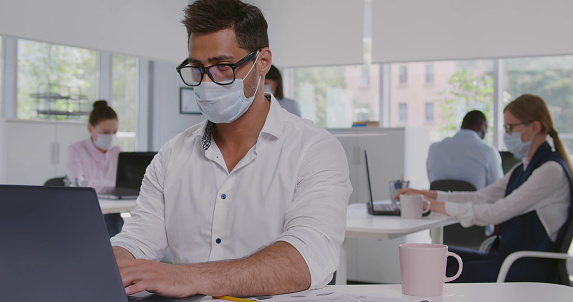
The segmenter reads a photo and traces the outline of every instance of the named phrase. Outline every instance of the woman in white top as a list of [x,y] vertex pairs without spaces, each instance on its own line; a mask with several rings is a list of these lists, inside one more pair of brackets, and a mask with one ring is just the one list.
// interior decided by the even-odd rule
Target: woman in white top
[[[407,189],[398,192],[397,197],[401,194],[422,194],[431,200],[431,211],[449,215],[456,218],[465,227],[476,225],[500,224],[499,235],[490,252],[482,253],[473,250],[451,247],[449,249],[459,254],[464,261],[463,273],[456,282],[495,282],[501,265],[507,255],[515,251],[523,250],[554,251],[556,247],[555,242],[560,239],[563,227],[573,212],[571,193],[571,163],[566,149],[553,126],[553,122],[544,100],[535,95],[522,95],[505,107],[504,112],[505,133],[504,140],[509,151],[522,160],[500,180],[481,190],[474,192],[448,192]],[[524,281],[555,282],[558,276],[555,261],[526,258],[517,261],[512,267],[507,277],[506,281]],[[549,134],[557,151],[552,150],[546,139]],[[457,270],[457,264],[447,270],[452,274]]]

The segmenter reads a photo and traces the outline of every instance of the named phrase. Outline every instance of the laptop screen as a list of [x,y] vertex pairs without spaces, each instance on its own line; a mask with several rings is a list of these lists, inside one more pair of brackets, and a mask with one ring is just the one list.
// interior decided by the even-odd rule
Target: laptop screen
[[46,302],[77,301],[93,302],[106,301],[127,301],[123,286],[95,191],[91,188],[49,187],[13,186],[0,185],[0,236],[2,243],[0,250],[0,267],[1,301],[42,301]]
[[116,182],[115,195],[138,195],[146,169],[153,159],[157,152],[120,152],[118,160],[118,165],[116,177]]

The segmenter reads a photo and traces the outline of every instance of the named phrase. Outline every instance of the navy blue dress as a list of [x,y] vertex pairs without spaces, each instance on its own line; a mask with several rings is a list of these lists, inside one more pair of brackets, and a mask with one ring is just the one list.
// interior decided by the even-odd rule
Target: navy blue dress
[[[489,253],[481,253],[474,250],[456,247],[449,247],[449,250],[460,255],[464,263],[462,274],[453,282],[495,282],[504,259],[511,253],[522,250],[555,252],[556,244],[550,239],[535,210],[529,212],[513,218],[500,224],[499,234]],[[553,283],[557,282],[557,260],[530,258],[523,258],[515,261],[508,273],[506,281],[548,282]],[[505,194],[507,196],[524,183],[536,168],[549,161],[555,161],[562,166],[568,177],[570,190],[573,188],[569,168],[558,153],[553,151],[546,141],[535,153],[524,172],[523,163],[514,169],[510,177]],[[458,270],[458,262],[449,256],[447,270],[447,276],[453,276]],[[569,209],[569,218],[573,211],[573,194],[570,194],[571,202]],[[563,235],[564,229],[562,226],[558,234],[557,241]]]

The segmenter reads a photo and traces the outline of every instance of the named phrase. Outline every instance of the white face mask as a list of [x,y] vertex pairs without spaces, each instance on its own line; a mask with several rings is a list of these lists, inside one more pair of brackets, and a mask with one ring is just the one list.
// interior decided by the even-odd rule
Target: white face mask
[[115,144],[116,140],[116,135],[114,134],[97,134],[97,138],[98,139],[94,140],[94,145],[99,148],[103,150],[108,150]]
[[[504,133],[504,142],[509,152],[511,152],[516,158],[521,159],[525,157],[528,153],[531,146],[533,137],[527,142],[523,142],[521,139],[522,132],[512,132],[511,134]],[[523,131],[529,127],[528,125]]]
[[[198,98],[197,103],[201,111],[206,117],[210,121],[214,123],[230,123],[236,120],[246,112],[252,103],[258,90],[261,76],[259,76],[255,93],[249,98],[245,97],[244,88],[244,79],[236,79],[231,85],[220,85],[213,82],[202,82],[199,86],[195,87],[194,92]],[[258,58],[258,53],[250,70],[244,78],[248,76],[254,67]]]

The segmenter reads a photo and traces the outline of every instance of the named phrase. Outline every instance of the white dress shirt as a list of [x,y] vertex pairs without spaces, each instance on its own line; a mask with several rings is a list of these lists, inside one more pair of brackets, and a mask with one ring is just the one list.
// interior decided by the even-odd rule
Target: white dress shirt
[[466,129],[461,129],[454,137],[447,138],[440,142],[435,143],[430,146],[427,161],[427,172],[430,183],[437,180],[462,180],[470,183],[478,190],[482,189],[503,177],[503,172],[499,152],[492,147],[485,144],[475,131]]
[[136,257],[141,259],[160,260],[169,245],[174,264],[185,264],[244,258],[277,241],[286,241],[298,250],[308,265],[312,279],[311,288],[321,287],[328,283],[338,266],[339,251],[345,235],[346,207],[352,190],[345,153],[338,140],[324,129],[318,128],[311,122],[287,113],[273,97],[268,115],[256,143],[230,173],[216,143],[211,137],[207,121],[191,127],[165,144],[147,169],[136,206],[121,233],[112,239],[112,245],[124,247]]
[[[567,176],[560,164],[554,161],[548,161],[533,171],[528,180],[506,197],[504,197],[507,185],[512,172],[519,164],[515,167],[501,179],[484,189],[474,192],[438,192],[437,200],[446,202],[446,212],[457,219],[463,226],[497,224],[504,222],[512,218],[526,213],[535,210],[549,237],[555,241],[559,230],[567,219],[570,200],[570,191]],[[528,159],[523,159],[523,168],[526,169],[529,163]]]

